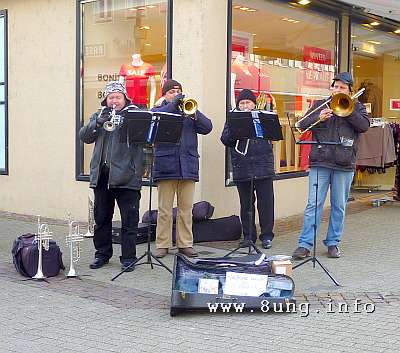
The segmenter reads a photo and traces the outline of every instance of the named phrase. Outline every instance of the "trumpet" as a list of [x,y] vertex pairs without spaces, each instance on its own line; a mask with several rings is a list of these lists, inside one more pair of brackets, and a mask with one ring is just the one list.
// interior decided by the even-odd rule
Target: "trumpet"
[[90,196],[92,195],[88,195],[88,219],[87,232],[82,236],[89,238],[94,236],[94,228],[95,224],[94,217],[94,202],[92,197]]
[[196,113],[198,105],[196,100],[189,98],[183,98],[179,106],[182,111],[185,115],[193,115]]
[[328,108],[332,109],[334,114],[340,117],[346,117],[352,114],[355,108],[355,99],[362,95],[366,88],[362,88],[352,96],[342,93],[338,93],[333,95],[328,99],[322,103],[317,107],[303,117],[303,118],[296,122],[295,126],[298,132],[302,134],[310,130],[316,125],[321,122],[322,119],[320,118],[314,123],[304,130],[299,129],[299,123],[317,111],[325,106]]
[[116,115],[116,107],[114,104],[111,113],[111,119],[107,121],[104,122],[103,127],[106,131],[111,132],[115,130],[116,126],[118,126],[119,125],[121,121],[121,117],[120,115]]
[[79,232],[79,224],[74,221],[69,221],[69,233],[66,237],[66,243],[70,250],[70,266],[69,271],[66,276],[69,277],[78,277],[76,269],[75,271],[74,263],[77,263],[80,258],[80,244],[84,239],[83,235]]
[[33,278],[36,279],[45,279],[46,277],[43,273],[43,267],[42,269],[43,259],[43,254],[42,252],[44,248],[45,252],[49,250],[50,240],[52,238],[52,234],[49,230],[48,224],[45,223],[41,224],[40,221],[40,216],[38,216],[37,226],[38,226],[37,234],[35,238],[36,243],[37,241],[39,255],[38,253],[38,265],[37,272]]

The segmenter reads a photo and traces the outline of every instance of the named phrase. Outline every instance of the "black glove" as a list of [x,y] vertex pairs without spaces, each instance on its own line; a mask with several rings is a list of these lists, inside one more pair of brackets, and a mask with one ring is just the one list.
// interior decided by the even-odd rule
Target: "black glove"
[[96,125],[99,127],[103,126],[104,122],[110,120],[111,116],[112,108],[107,107],[103,109],[102,110],[98,116],[97,115],[96,121]]
[[181,103],[185,96],[181,93],[177,95],[176,95],[173,100],[172,103],[174,106],[176,110],[178,110]]

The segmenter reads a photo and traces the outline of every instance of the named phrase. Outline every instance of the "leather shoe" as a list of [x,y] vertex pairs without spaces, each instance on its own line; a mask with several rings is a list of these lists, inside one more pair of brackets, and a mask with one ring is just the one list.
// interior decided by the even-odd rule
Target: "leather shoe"
[[107,260],[100,258],[95,258],[94,261],[88,266],[92,269],[98,269],[102,267],[106,264],[108,264],[109,260]]
[[331,258],[339,258],[341,256],[340,249],[335,245],[331,246],[328,246],[328,257]]
[[265,239],[267,240],[262,240],[262,248],[266,249],[270,249],[272,246],[272,241],[270,240]]
[[157,248],[155,253],[155,257],[157,258],[161,258],[165,257],[168,253],[168,249],[166,248]]
[[194,247],[189,247],[185,248],[179,248],[179,253],[181,253],[188,257],[192,257],[191,258],[199,256],[198,255],[198,253],[192,248]]
[[310,251],[306,248],[303,247],[299,247],[293,252],[292,257],[295,259],[303,259],[310,256]]

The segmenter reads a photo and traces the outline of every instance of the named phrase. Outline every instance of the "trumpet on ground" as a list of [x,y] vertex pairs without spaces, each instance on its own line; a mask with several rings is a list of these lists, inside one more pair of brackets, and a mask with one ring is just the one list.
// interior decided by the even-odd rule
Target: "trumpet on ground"
[[38,217],[38,227],[37,234],[35,238],[36,241],[38,246],[38,266],[37,271],[34,277],[32,278],[37,279],[45,279],[46,277],[43,272],[42,263],[43,265],[43,249],[48,252],[50,244],[50,239],[52,238],[52,234],[49,230],[48,224],[45,223],[41,224],[40,217],[39,215]]
[[66,276],[69,277],[78,277],[77,272],[74,266],[74,263],[77,263],[80,258],[80,244],[84,239],[83,235],[80,232],[78,223],[74,221],[69,221],[69,233],[66,237],[66,244],[68,245],[70,252],[70,266],[69,271]]
[[333,95],[328,99],[322,103],[317,107],[307,114],[295,124],[297,131],[302,134],[311,129],[316,125],[321,122],[321,118],[308,127],[304,130],[301,130],[299,126],[300,122],[302,121],[325,106],[333,110],[333,114],[334,114],[340,117],[346,117],[350,116],[353,112],[355,108],[356,104],[356,99],[363,94],[365,89],[364,87],[352,96],[342,93],[338,93]]

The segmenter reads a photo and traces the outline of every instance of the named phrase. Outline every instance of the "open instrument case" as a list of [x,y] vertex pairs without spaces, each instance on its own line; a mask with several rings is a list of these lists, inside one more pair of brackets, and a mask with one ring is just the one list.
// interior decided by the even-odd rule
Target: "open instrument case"
[[[265,254],[257,254],[238,257],[204,258],[190,259],[179,253],[175,256],[173,272],[171,300],[170,315],[175,316],[183,311],[192,310],[205,310],[211,312],[240,312],[244,311],[257,312],[264,312],[285,309],[289,303],[296,304],[294,296],[295,287],[294,280],[285,275],[271,273],[271,264],[265,260]],[[243,274],[245,279],[257,277],[251,275],[264,275],[268,276],[264,292],[257,296],[226,294],[226,288],[227,272],[229,277]],[[214,285],[213,294],[200,292],[200,282],[204,279],[212,279]]]

